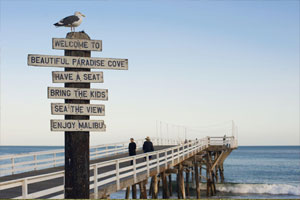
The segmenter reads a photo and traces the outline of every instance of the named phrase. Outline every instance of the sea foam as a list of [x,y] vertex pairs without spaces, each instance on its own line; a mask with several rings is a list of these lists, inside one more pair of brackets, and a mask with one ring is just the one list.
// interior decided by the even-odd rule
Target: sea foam
[[218,184],[216,188],[218,191],[223,192],[227,192],[245,194],[273,194],[282,195],[286,194],[293,195],[300,195],[300,185],[295,186],[297,185],[281,184]]

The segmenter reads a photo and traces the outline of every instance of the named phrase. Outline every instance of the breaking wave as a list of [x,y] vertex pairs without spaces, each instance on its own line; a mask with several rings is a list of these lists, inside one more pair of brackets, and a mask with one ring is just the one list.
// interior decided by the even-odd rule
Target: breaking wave
[[294,195],[300,195],[300,185],[294,186],[296,185],[282,184],[218,184],[216,188],[218,191],[222,192],[226,192],[244,194],[266,194],[287,195],[285,194]]

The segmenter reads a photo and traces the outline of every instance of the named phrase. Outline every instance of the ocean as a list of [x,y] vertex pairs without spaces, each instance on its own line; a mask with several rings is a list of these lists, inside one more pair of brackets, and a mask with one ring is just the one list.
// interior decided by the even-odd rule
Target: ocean
[[220,184],[216,186],[220,194],[218,197],[235,198],[272,198],[276,199],[291,198],[300,199],[300,146],[242,146],[232,152],[228,158],[224,161],[225,184]]
[[[257,199],[261,198],[284,199],[300,199],[300,146],[241,146],[236,150],[234,150],[226,160],[224,164],[225,183],[216,185],[218,195],[210,198],[230,198]],[[0,146],[0,155],[32,152],[37,151],[58,149],[64,147],[53,147],[47,146],[43,147],[29,146]],[[111,195],[111,199],[120,199],[125,197],[125,191],[120,191]],[[201,186],[202,191],[201,193],[203,199],[205,196],[205,182]],[[172,196],[176,199],[176,193]],[[191,192],[191,198],[195,198]]]

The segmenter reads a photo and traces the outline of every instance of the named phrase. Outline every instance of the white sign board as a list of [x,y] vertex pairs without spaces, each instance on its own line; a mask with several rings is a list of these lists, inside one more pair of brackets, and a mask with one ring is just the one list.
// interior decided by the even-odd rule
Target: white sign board
[[79,82],[98,83],[103,83],[103,72],[69,72],[56,71],[52,72],[52,79],[53,83],[64,83]]
[[93,89],[77,88],[73,88],[53,87],[48,87],[48,98],[51,99],[73,99],[92,100],[108,100],[108,90],[106,89]]
[[128,59],[108,58],[98,58],[84,57],[62,56],[51,56],[45,55],[29,54],[28,57],[28,65],[31,66],[52,67],[56,67],[77,68],[102,69],[124,70],[128,70]]
[[86,131],[97,132],[101,132],[106,130],[106,125],[105,125],[103,120],[51,120],[51,131]]
[[78,39],[74,39],[56,38],[52,38],[52,47],[53,49],[70,50],[75,50],[94,51],[102,51],[102,41],[100,40],[92,40]]
[[104,116],[105,114],[105,105],[99,104],[73,104],[55,103],[51,103],[51,114],[56,115],[80,115],[99,116]]

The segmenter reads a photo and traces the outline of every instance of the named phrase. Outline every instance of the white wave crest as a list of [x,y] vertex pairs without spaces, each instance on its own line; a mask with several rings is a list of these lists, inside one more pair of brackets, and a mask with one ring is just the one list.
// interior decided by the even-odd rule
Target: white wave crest
[[227,192],[245,194],[277,194],[281,195],[279,194],[285,195],[283,194],[296,195],[300,195],[300,185],[296,186],[295,185],[281,184],[219,184],[216,189],[221,192]]

